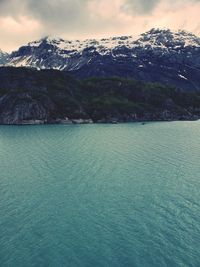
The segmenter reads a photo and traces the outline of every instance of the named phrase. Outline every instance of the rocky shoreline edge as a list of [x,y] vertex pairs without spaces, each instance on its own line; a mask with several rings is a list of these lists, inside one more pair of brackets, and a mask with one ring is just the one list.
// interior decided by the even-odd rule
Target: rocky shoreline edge
[[148,117],[135,118],[129,119],[131,118],[122,119],[124,118],[107,118],[93,121],[92,119],[81,119],[83,118],[77,119],[67,119],[69,118],[62,119],[42,120],[35,119],[37,120],[30,119],[32,120],[15,121],[11,122],[3,123],[0,122],[0,125],[16,125],[20,126],[33,125],[63,125],[84,124],[108,124],[129,123],[135,123],[140,122],[138,123],[155,122],[162,122],[183,121],[196,121],[200,120],[200,116],[194,115],[187,116],[183,115],[185,116],[164,117],[159,117],[161,118],[151,116],[151,117],[146,116]]

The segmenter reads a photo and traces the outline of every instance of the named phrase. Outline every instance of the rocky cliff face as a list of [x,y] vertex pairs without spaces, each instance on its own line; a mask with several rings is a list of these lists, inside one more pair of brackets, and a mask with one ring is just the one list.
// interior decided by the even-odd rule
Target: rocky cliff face
[[19,67],[19,66],[32,67],[39,69],[56,69],[68,71],[78,78],[86,78],[94,76],[99,77],[106,77],[115,76],[132,78],[148,82],[157,82],[168,85],[172,85],[187,90],[200,90],[200,80],[199,76],[200,68],[200,38],[190,33],[183,31],[172,32],[168,30],[153,29],[137,37],[129,36],[116,37],[98,40],[72,41],[67,41],[59,38],[53,39],[48,37],[21,47],[18,51],[11,53],[6,64],[7,65]]
[[31,69],[16,68],[10,67],[2,67],[0,70],[0,124],[32,124],[45,123],[64,118],[65,114],[74,115],[74,119],[76,117],[73,113],[77,112],[79,118],[78,112],[80,108],[78,104],[72,102],[75,101],[71,95],[72,91],[76,92],[76,81],[60,72],[51,70],[43,72]]
[[50,112],[55,109],[54,105],[51,100],[47,97],[39,100],[40,99],[33,99],[35,98],[31,95],[32,94],[27,92],[25,93],[9,93],[5,95],[0,98],[0,124],[31,124],[44,123],[48,120],[50,116]]

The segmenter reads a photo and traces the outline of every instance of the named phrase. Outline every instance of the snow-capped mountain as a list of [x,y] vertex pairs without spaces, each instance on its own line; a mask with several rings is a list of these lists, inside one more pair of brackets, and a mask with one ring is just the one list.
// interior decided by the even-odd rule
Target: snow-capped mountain
[[40,40],[29,43],[25,46],[22,46],[18,51],[14,52],[10,55],[9,65],[16,66],[36,67],[40,69],[51,68],[62,70],[66,70],[70,71],[79,69],[83,66],[89,64],[91,60],[95,55],[106,56],[115,56],[113,53],[117,47],[126,47],[127,49],[131,49],[133,45],[134,39],[132,36],[126,36],[124,37],[117,37],[106,39],[97,40],[93,39],[90,39],[82,41],[77,40],[71,41],[67,41],[60,38],[52,38],[46,37]]
[[8,61],[6,65],[32,67],[40,69],[50,68],[68,71],[81,78],[96,76],[112,76],[131,77],[136,79],[174,85],[184,89],[200,89],[200,38],[191,33],[184,31],[179,31],[173,32],[169,30],[153,29],[137,37],[127,36],[108,38],[99,40],[91,39],[83,41],[76,40],[72,41],[67,41],[60,38],[51,38],[47,37],[40,40],[32,42],[19,48],[19,50],[10,54]]

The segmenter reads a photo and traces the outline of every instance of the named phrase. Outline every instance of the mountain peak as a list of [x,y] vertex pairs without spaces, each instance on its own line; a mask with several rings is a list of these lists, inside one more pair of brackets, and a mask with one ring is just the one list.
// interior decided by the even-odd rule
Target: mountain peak
[[153,28],[152,29],[142,34],[138,40],[138,41],[144,45],[158,46],[158,47],[162,46],[163,48],[165,47],[167,48],[172,47],[170,48],[181,46],[179,47],[183,47],[192,46],[192,47],[200,45],[200,38],[191,33],[184,30],[181,30],[173,31],[169,29],[165,29]]
[[46,37],[42,37],[41,39],[34,41],[28,43],[28,46],[34,47],[38,47],[39,46],[43,43],[53,44],[57,44],[61,42],[63,42],[65,41],[61,38],[57,37],[45,36]]
[[155,47],[156,46],[161,47],[159,46],[166,47],[172,47],[180,45],[181,46],[200,46],[200,38],[189,32],[182,30],[173,31],[169,29],[152,28],[148,31],[138,36],[137,38],[132,36],[116,36],[108,38],[96,39],[87,39],[82,41],[78,40],[65,40],[59,37],[46,36],[38,40],[28,43],[28,46],[33,47],[39,47],[46,44],[54,46],[56,49],[61,50],[76,51],[80,52],[89,47],[93,47],[98,50],[103,47],[105,52],[105,49],[110,51],[118,47],[124,46],[130,48],[134,46],[134,43],[139,43],[143,46],[151,46]]
[[[133,77],[136,79],[144,79],[150,81],[160,81],[168,84],[173,78],[172,85],[179,85],[192,88],[200,86],[199,78],[200,64],[200,38],[191,33],[187,32],[183,30],[175,31],[168,29],[153,28],[137,37],[129,36],[122,36],[99,39],[87,39],[82,41],[78,40],[66,40],[59,38],[47,36],[21,47],[16,51],[1,60],[1,64],[19,67],[33,67],[39,69],[56,69],[78,73],[79,77],[106,76]],[[192,83],[188,85],[190,79]]]

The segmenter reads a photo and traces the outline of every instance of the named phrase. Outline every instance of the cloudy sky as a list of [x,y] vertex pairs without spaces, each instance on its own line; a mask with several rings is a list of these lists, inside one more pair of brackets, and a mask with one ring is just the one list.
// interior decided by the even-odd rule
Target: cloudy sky
[[0,48],[5,51],[10,51],[28,42],[48,35],[53,36],[62,37],[68,39],[101,38],[115,35],[137,35],[153,27],[169,28],[173,29],[184,29],[200,35],[200,0],[0,0]]

